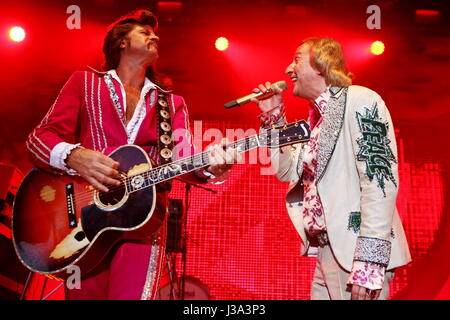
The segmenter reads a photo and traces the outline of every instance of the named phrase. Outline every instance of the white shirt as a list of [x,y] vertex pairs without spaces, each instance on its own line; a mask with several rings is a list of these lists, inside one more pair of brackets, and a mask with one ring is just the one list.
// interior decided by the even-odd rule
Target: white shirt
[[[128,142],[130,144],[134,143],[139,129],[142,122],[146,115],[146,107],[145,98],[148,92],[152,89],[156,89],[158,87],[147,78],[145,78],[143,87],[141,91],[140,98],[136,106],[135,110],[131,119],[126,127]],[[116,70],[112,69],[107,72],[109,74],[116,80],[119,82],[122,95],[123,99],[123,103],[124,113],[126,114],[127,107],[126,102],[126,94],[125,89],[118,75],[117,74]],[[153,101],[150,102],[150,106],[152,106],[155,98],[155,96],[150,97]]]
[[[141,91],[140,98],[137,104],[132,117],[126,127],[127,139],[128,143],[132,144],[135,140],[140,127],[146,115],[146,104],[145,102],[146,96],[150,90],[158,88],[161,89],[147,78],[145,78],[143,87]],[[80,146],[80,144],[70,144],[65,142],[61,142],[52,149],[50,156],[50,166],[63,170],[72,175],[77,174],[74,170],[67,168],[65,161],[67,157],[73,149]],[[124,112],[126,113],[126,93],[122,82],[117,74],[116,70],[112,69],[107,72],[113,78],[119,82],[122,95]],[[156,90],[155,94],[150,97],[152,100],[150,106],[154,104],[154,99],[156,99]]]

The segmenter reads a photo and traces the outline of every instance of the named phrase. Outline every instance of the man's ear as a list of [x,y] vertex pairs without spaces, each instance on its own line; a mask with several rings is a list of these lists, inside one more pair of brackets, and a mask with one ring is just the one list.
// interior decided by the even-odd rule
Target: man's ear
[[125,38],[121,40],[120,47],[122,49],[127,47],[127,41]]

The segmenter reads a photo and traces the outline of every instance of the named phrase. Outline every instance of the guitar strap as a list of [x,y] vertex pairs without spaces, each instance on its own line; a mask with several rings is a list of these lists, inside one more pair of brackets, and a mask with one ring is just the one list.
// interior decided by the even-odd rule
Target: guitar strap
[[[160,166],[170,163],[172,159],[173,140],[172,135],[172,125],[170,107],[166,93],[161,90],[157,90],[158,98],[155,105],[156,111],[156,116],[158,139],[157,143],[158,149],[158,154],[157,165]],[[109,90],[111,98],[123,123],[125,123],[125,116],[120,105],[119,96],[118,96],[110,74],[105,74],[104,78]],[[167,181],[159,184],[156,186],[157,190],[162,192],[171,190],[171,182]],[[153,128],[149,129],[153,131]]]
[[[170,106],[168,100],[167,94],[163,92],[158,90],[158,98],[155,106],[156,108],[156,114],[158,137],[158,156],[157,163],[158,161],[158,166],[162,166],[171,163],[173,154],[172,150],[174,145],[173,141],[172,128],[172,122],[170,110]],[[157,184],[157,190],[162,192],[171,190],[172,185],[171,181],[168,181]]]

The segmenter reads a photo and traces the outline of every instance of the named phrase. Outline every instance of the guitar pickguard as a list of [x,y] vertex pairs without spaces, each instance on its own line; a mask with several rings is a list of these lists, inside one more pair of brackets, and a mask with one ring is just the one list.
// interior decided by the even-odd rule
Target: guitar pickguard
[[134,166],[128,170],[127,175],[128,177],[136,175],[141,174],[149,170],[150,170],[151,166],[150,167],[149,163],[141,163]]
[[[51,252],[49,257],[55,259],[59,259],[63,258],[66,259],[71,257],[89,244],[91,242],[84,236],[83,230],[81,226],[81,218],[78,221],[77,227],[72,230],[62,241],[58,243],[52,252]],[[80,241],[76,239],[76,234],[83,233],[83,239]]]

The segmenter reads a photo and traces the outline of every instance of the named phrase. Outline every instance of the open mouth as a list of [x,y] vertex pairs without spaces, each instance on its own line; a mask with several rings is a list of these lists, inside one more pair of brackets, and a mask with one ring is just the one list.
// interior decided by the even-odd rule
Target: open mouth
[[299,78],[295,75],[294,75],[292,76],[291,77],[291,81],[294,82],[298,81]]
[[158,49],[158,44],[155,42],[151,42],[148,44],[148,48],[155,47],[153,48]]

